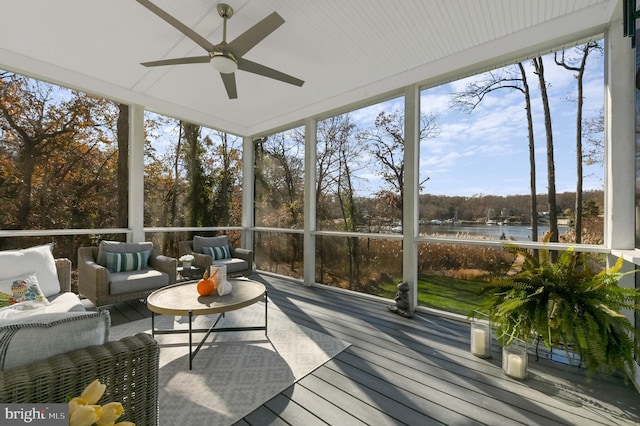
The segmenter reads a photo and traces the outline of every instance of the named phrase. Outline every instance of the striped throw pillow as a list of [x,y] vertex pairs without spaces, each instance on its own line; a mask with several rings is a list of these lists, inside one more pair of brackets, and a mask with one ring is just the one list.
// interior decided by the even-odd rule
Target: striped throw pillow
[[203,247],[204,253],[210,256],[213,260],[217,260],[226,259],[231,257],[230,249],[230,245],[221,245],[223,246],[209,247]]
[[107,259],[107,269],[111,272],[118,272],[138,270],[146,269],[150,255],[150,251],[142,251],[144,252],[124,253],[118,253],[108,252],[106,253]]

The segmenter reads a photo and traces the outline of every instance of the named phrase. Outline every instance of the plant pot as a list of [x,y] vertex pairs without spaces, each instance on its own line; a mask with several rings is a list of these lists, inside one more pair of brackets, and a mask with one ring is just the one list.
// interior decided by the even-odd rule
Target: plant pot
[[192,262],[182,262],[183,271],[184,270],[189,270],[191,268],[192,264]]

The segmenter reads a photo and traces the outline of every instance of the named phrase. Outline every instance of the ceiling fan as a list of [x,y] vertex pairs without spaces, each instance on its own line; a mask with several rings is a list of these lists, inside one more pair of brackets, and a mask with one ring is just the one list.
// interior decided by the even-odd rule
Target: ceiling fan
[[253,26],[229,43],[226,42],[226,36],[227,20],[233,16],[233,10],[229,5],[222,3],[217,5],[218,14],[223,18],[223,38],[221,42],[215,45],[148,0],[136,0],[142,5],[174,27],[186,36],[206,50],[207,55],[202,56],[168,59],[141,63],[141,65],[149,67],[184,64],[205,63],[209,62],[220,74],[229,99],[237,99],[236,81],[234,71],[239,70],[249,72],[301,87],[304,81],[263,65],[248,60],[241,57],[285,22],[278,13],[274,12]]

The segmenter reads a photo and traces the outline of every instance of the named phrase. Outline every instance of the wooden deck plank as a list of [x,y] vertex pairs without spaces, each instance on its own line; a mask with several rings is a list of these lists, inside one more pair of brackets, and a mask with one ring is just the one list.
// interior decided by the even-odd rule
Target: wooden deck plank
[[477,424],[471,418],[460,415],[442,407],[416,394],[412,394],[399,387],[388,386],[385,382],[378,380],[373,376],[365,377],[353,367],[335,360],[326,364],[324,368],[316,370],[313,375],[327,382],[367,404],[391,416],[395,422],[400,422],[406,424],[450,424],[454,423]]
[[303,386],[298,382],[280,394],[290,397],[289,398],[294,402],[308,410],[313,415],[327,424],[332,425],[364,426],[367,424],[353,415],[347,410],[346,411],[326,400],[319,395],[315,393]]
[[283,394],[279,394],[264,405],[290,425],[319,426],[327,425],[326,423],[292,400]]
[[254,411],[249,415],[242,419],[250,425],[254,425],[259,426],[263,425],[282,426],[287,426],[291,425],[281,418],[277,414],[270,410],[264,405]]
[[333,405],[347,411],[361,421],[370,425],[383,426],[387,425],[394,426],[398,424],[396,420],[390,415],[363,401],[333,383],[324,381],[314,374],[311,374],[298,381],[298,384],[308,389]]
[[[455,411],[461,415],[486,424],[546,424],[565,424],[567,419],[560,418],[550,415],[535,405],[529,402],[521,404],[524,408],[517,405],[505,406],[496,396],[473,385],[456,385],[446,380],[439,379],[434,375],[402,367],[391,359],[384,359],[384,365],[367,362],[365,358],[375,358],[377,354],[367,354],[362,351],[344,353],[327,364],[327,368],[345,371],[345,364],[353,368],[348,375],[350,379],[364,385],[382,389],[389,386],[406,399],[413,395],[417,398],[428,398],[424,404],[434,406],[428,410],[430,416],[439,413],[441,421],[449,423],[450,413]],[[505,398],[516,399],[515,395],[509,394]]]
[[[640,395],[632,385],[625,385],[619,377],[598,376],[588,383],[585,373],[576,368],[543,359],[536,361],[530,357],[530,374],[527,380],[520,382],[506,377],[500,369],[500,348],[494,343],[492,360],[479,359],[469,353],[469,323],[420,313],[410,320],[387,311],[389,301],[346,294],[319,287],[306,287],[288,279],[266,275],[254,275],[255,279],[267,284],[270,302],[296,323],[349,342],[349,348],[271,400],[236,424],[240,426],[251,424],[285,424],[312,426],[320,424],[350,425],[367,424],[412,424],[453,423],[516,424],[520,423],[545,425],[552,424],[640,424]],[[113,307],[112,324],[150,316],[145,304],[134,301]]]
[[[421,381],[424,386],[432,386],[436,383],[441,387],[448,387],[457,394],[465,395],[468,401],[478,405],[478,398],[490,398],[490,400],[507,401],[526,412],[541,413],[540,405],[543,411],[550,407],[560,411],[568,411],[560,418],[569,418],[581,414],[575,408],[575,400],[568,391],[556,386],[549,376],[545,377],[534,367],[529,379],[525,383],[506,378],[500,369],[499,360],[482,360],[472,356],[470,361],[484,363],[494,370],[489,377],[481,370],[477,371],[471,366],[467,367],[448,360],[439,360],[427,355],[420,360],[395,351],[391,359],[375,347],[363,348],[359,345],[351,348],[347,353],[354,356],[351,362],[356,364],[366,362],[366,367],[374,366],[383,373],[385,369],[405,375],[415,381]],[[348,362],[346,356],[341,355],[340,360]],[[508,412],[501,406],[499,411]],[[402,385],[402,380],[395,385]]]
[[[586,419],[599,423],[611,421],[610,415],[620,416],[619,421],[631,424],[638,420],[637,409],[632,409],[632,413],[625,413],[618,403],[606,409],[606,401],[604,416],[593,413],[592,407],[581,407],[582,403],[576,402],[580,395],[561,395],[563,390],[571,390],[571,381],[555,389],[553,382],[547,382],[546,378],[563,376],[562,381],[577,378],[579,386],[584,386],[586,379],[583,373],[574,368],[561,365],[548,373],[532,376],[536,378],[523,383],[506,378],[500,369],[498,359],[491,360],[488,366],[485,360],[481,360],[468,354],[469,336],[468,324],[462,324],[454,321],[429,318],[417,321],[390,320],[390,327],[382,313],[384,305],[353,297],[346,303],[342,303],[342,298],[332,305],[330,298],[322,297],[317,301],[308,294],[315,295],[318,291],[299,287],[288,292],[285,288],[286,298],[295,304],[288,313],[298,321],[303,321],[306,326],[323,331],[350,342],[356,347],[368,346],[369,353],[375,354],[386,349],[392,351],[394,357],[400,356],[407,347],[411,353],[417,350],[412,347],[414,340],[418,340],[414,346],[422,348],[420,358],[429,359],[428,352],[438,352],[441,358],[437,360],[439,365],[435,371],[447,371],[451,369],[455,378],[466,372],[467,376],[460,376],[462,381],[482,379],[485,383],[493,384],[495,390],[501,391],[507,402],[498,401],[500,411],[510,409],[508,398],[514,396],[535,412],[543,412],[548,409],[543,400],[540,406],[530,402],[523,390],[534,393],[544,390],[550,396],[547,401],[560,402],[546,416],[542,416],[541,424],[550,423],[549,417],[559,422],[574,423],[573,410],[577,405]],[[636,405],[638,401],[635,389],[617,383],[614,387],[626,395],[623,399]],[[398,330],[401,336],[411,336],[398,346]],[[381,338],[370,332],[371,326],[385,336]],[[359,325],[358,318],[364,318],[368,328]],[[514,388],[509,392],[501,389],[505,384]],[[474,389],[467,389],[463,394],[473,394]],[[448,335],[449,343],[439,347],[439,341],[445,343]],[[369,312],[374,316],[367,320],[365,312]],[[475,369],[464,365],[468,364],[478,364]],[[424,337],[418,337],[411,335],[415,329],[417,334]],[[534,384],[533,389],[529,389],[528,382]],[[494,358],[499,358],[498,347]],[[344,312],[349,312],[348,316],[344,318]],[[434,339],[430,334],[435,330]],[[421,341],[426,336],[429,341]],[[276,298],[278,293],[271,292]],[[291,293],[295,293],[297,297],[292,297]],[[277,279],[274,286],[278,287]]]

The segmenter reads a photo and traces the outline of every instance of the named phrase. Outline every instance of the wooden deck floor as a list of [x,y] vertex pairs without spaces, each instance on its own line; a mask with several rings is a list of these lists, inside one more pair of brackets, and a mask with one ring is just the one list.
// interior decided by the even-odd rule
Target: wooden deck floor
[[[444,424],[449,425],[512,425],[516,424],[535,425],[611,425],[640,424],[640,395],[633,386],[616,377],[597,377],[588,382],[584,373],[573,367],[546,360],[529,359],[529,377],[521,382],[508,378],[501,372],[499,347],[494,347],[493,359],[483,360],[469,354],[469,327],[467,323],[419,313],[412,320],[390,313],[386,307],[390,303],[346,295],[318,287],[308,288],[284,279],[257,274],[253,278],[267,284],[270,303],[275,303],[297,323],[351,343],[349,348],[290,387],[241,420],[237,425],[396,425],[400,424],[417,425]],[[113,325],[151,315],[143,303],[116,304],[110,309]]]

